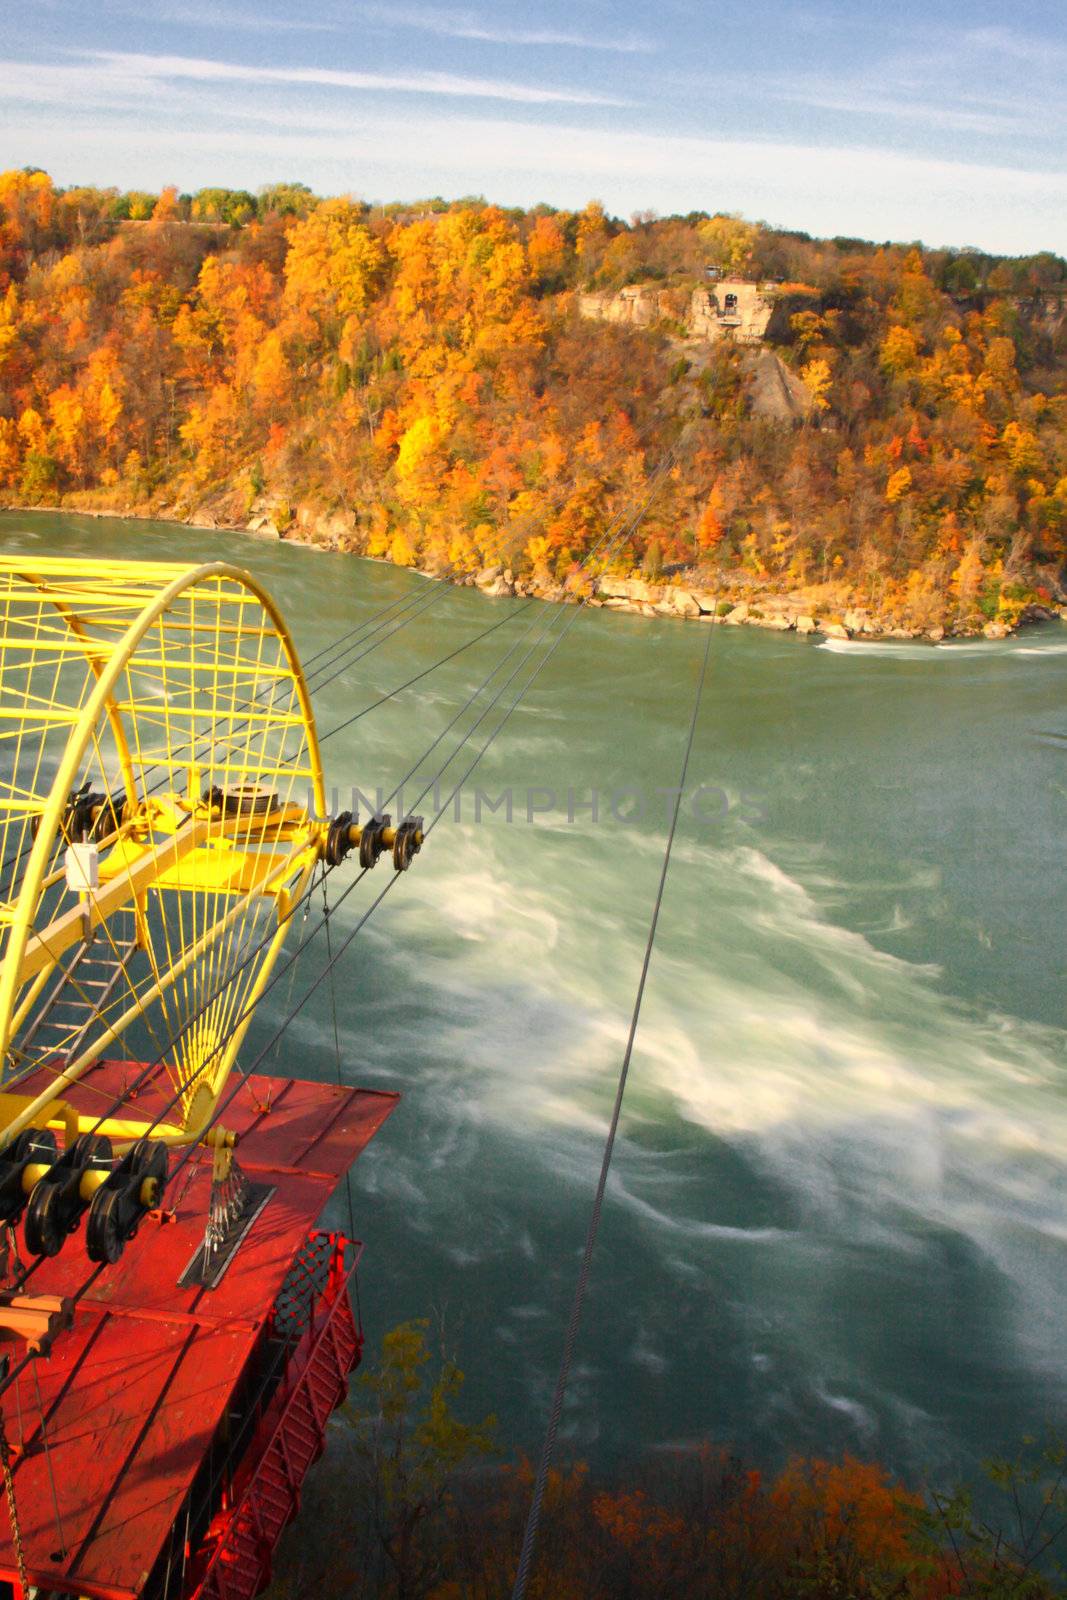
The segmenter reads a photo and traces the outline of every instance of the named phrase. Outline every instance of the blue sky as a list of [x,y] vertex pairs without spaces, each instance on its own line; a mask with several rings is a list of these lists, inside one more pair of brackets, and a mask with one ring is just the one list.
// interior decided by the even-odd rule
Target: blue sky
[[298,178],[327,193],[353,192],[371,200],[482,193],[502,203],[576,207],[595,196],[617,214],[724,209],[809,231],[965,245],[1018,253],[1050,248],[1067,254],[1067,5],[1023,0],[903,0],[832,5],[822,0],[614,0],[489,0],[469,6],[328,0],[7,0],[0,21],[0,165],[43,165],[58,181],[192,189],[214,183],[252,188],[275,179]]

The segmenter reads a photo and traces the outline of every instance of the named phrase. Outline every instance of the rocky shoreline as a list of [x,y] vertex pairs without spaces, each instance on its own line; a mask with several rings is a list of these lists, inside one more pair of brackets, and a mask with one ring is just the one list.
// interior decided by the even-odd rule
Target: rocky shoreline
[[[866,607],[852,605],[840,610],[812,603],[811,596],[759,590],[741,596],[738,585],[727,582],[717,589],[675,574],[658,580],[605,574],[594,580],[580,574],[563,584],[539,575],[519,576],[500,564],[472,573],[459,573],[444,567],[412,568],[424,577],[479,589],[488,598],[525,597],[559,603],[584,601],[588,606],[645,617],[720,623],[843,640],[860,639],[924,640],[935,644],[949,637],[1005,638],[1027,623],[1067,618],[1067,605],[1029,605],[1016,619],[1013,627],[1000,620],[987,621],[981,628],[909,627],[888,622]],[[343,512],[323,515],[304,505],[285,518],[263,500],[254,504],[247,522],[231,520],[202,507],[190,512],[176,506],[126,508],[73,505],[28,505],[8,500],[0,503],[0,510],[167,522],[175,525],[243,533],[268,542],[289,542],[325,552],[365,555],[357,535],[354,515]]]
[[[761,591],[749,598],[731,597],[728,587],[715,590],[682,582],[652,582],[643,578],[603,576],[597,580],[593,591],[587,582],[564,587],[514,579],[511,573],[496,565],[455,581],[473,585],[491,597],[530,594],[549,600],[585,599],[587,605],[652,618],[661,617],[745,626],[844,640],[865,639],[926,640],[935,644],[949,637],[974,637],[979,630],[951,631],[939,625],[928,629],[903,627],[884,622],[866,608],[854,607],[828,614],[806,603],[804,597]],[[1028,606],[1012,628],[1000,621],[987,621],[977,635],[994,640],[1009,637],[1018,626],[1031,622],[1067,619],[1067,607]]]

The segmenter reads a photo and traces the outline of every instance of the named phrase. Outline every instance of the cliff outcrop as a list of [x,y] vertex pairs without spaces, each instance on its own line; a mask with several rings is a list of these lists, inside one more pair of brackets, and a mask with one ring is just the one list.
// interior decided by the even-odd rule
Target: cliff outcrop
[[707,287],[698,287],[688,291],[675,287],[664,288],[649,284],[628,286],[616,292],[585,293],[578,296],[578,310],[583,317],[644,328],[665,324],[673,327],[675,338],[700,344],[713,344],[729,339],[744,345],[758,344],[766,335],[775,308],[772,288],[739,279],[723,279]]

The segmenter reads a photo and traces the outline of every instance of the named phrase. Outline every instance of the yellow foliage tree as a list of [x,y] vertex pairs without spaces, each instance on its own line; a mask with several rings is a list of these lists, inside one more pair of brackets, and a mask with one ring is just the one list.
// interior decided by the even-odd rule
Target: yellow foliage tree
[[20,436],[17,422],[11,418],[0,417],[0,482],[6,487],[12,487],[18,478],[22,455]]
[[912,475],[909,465],[904,465],[892,473],[889,477],[886,484],[885,497],[888,503],[895,504],[911,491],[912,485]]
[[737,213],[719,213],[700,223],[698,231],[711,263],[732,274],[742,273],[748,268],[758,235],[757,226],[747,222]]
[[365,225],[362,209],[347,199],[326,201],[290,230],[285,266],[285,290],[287,302],[312,313],[323,323],[364,313],[378,289],[385,263],[384,248]]
[[830,403],[827,396],[832,384],[832,370],[828,360],[821,358],[816,358],[805,364],[800,373],[801,378],[813,398],[815,410],[820,412],[828,410]]
[[1039,473],[1045,470],[1046,464],[1039,440],[1034,432],[1014,420],[1005,425],[1001,435],[1001,441],[1013,472],[1021,476]]
[[177,190],[175,186],[167,186],[161,192],[152,212],[151,221],[155,223],[170,222],[178,220],[180,216]]
[[917,366],[919,350],[918,341],[912,330],[899,324],[890,327],[879,351],[880,364],[884,370],[894,376],[902,376],[913,372]]

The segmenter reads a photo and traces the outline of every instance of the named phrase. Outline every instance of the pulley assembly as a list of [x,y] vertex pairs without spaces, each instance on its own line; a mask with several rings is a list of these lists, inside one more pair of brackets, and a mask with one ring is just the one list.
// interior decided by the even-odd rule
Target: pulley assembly
[[339,814],[329,825],[323,852],[324,858],[331,867],[339,865],[353,849],[358,847],[360,867],[366,870],[374,867],[385,850],[391,850],[394,868],[397,872],[407,870],[413,858],[421,849],[424,839],[424,818],[420,816],[407,816],[394,828],[390,814],[376,814],[361,825],[350,811]]
[[[0,781],[0,1199],[0,1227],[23,1223],[30,1255],[53,1256],[84,1220],[86,1253],[96,1263],[114,1263],[166,1186],[169,1149],[218,1142],[228,1077],[296,907],[304,901],[319,868],[334,869],[355,852],[364,871],[390,851],[395,872],[407,871],[425,839],[422,816],[328,814],[319,743],[307,682],[283,618],[252,575],[221,562],[197,565],[0,557],[0,636],[18,667],[0,674],[0,714],[19,731]],[[71,1103],[69,1092],[101,1064],[122,1056],[127,1030],[159,1047],[150,1068],[169,1081],[161,1112],[149,1117],[133,1088],[93,1115]]]

